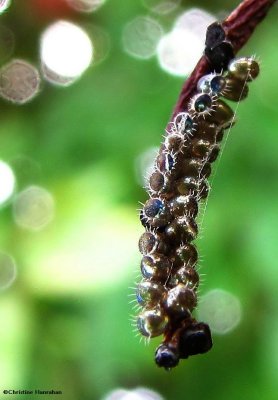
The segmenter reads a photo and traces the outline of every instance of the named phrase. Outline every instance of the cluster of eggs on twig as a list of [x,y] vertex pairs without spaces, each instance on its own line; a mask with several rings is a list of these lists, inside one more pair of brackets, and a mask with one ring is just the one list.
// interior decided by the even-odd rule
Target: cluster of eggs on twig
[[164,340],[156,352],[156,363],[167,368],[177,365],[180,358],[186,358],[191,355],[208,351],[212,345],[211,335],[208,325],[195,320],[192,313],[197,304],[197,293],[199,282],[199,276],[196,268],[198,260],[198,251],[193,243],[198,234],[197,216],[199,203],[209,195],[209,184],[207,180],[211,173],[211,164],[216,160],[220,150],[220,143],[224,135],[224,131],[234,123],[234,112],[222,98],[237,102],[248,96],[248,83],[256,78],[259,72],[259,66],[254,57],[232,58],[226,73],[213,73],[202,77],[197,84],[197,93],[190,101],[187,109],[177,115],[167,128],[167,133],[161,147],[148,182],[149,198],[144,205],[140,213],[140,218],[145,230],[139,241],[139,249],[142,255],[141,268],[143,279],[137,286],[137,301],[142,308],[137,319],[137,328],[142,335],[149,338],[164,334]]

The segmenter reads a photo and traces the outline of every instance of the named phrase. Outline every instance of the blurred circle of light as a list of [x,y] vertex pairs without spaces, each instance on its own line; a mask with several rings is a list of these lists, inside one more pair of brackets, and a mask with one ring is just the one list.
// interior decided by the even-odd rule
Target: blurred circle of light
[[180,76],[185,76],[189,74],[194,67],[203,50],[203,44],[195,35],[183,29],[175,29],[164,36],[160,41],[158,45],[157,51],[159,63],[162,69],[173,75]]
[[205,295],[201,299],[198,310],[198,316],[200,320],[207,322],[210,326],[212,331],[218,334],[226,334],[233,330],[240,323],[242,314],[241,305],[239,299],[232,294],[224,290],[220,289],[215,289],[210,291]]
[[81,76],[84,71],[88,68],[92,60],[93,54],[93,48],[91,40],[86,32],[79,26],[66,21],[58,21],[48,27],[43,33],[41,37],[41,46],[40,50],[41,54],[41,60],[43,73],[46,79],[53,83],[60,85],[68,85],[72,83]]
[[157,43],[158,43],[163,34],[163,30],[161,26],[158,22],[151,18],[147,16],[138,16],[133,20],[126,24],[123,31],[122,38],[124,50],[130,55],[136,58],[143,59],[148,59],[152,57],[156,52]]
[[4,203],[10,198],[14,191],[15,185],[16,180],[15,179],[14,173],[10,166],[6,163],[5,162],[0,160],[0,204]]
[[173,11],[180,5],[181,1],[182,0],[143,0],[143,2],[144,6],[153,12],[154,12],[158,14],[165,15]]
[[189,74],[195,66],[198,60],[202,55],[204,49],[205,35],[207,26],[211,24],[216,18],[202,10],[192,9],[179,16],[175,23],[174,28],[167,34],[162,37],[157,46],[157,55],[161,68],[172,75],[181,76],[185,76]]
[[67,0],[67,3],[75,10],[81,12],[91,12],[95,11],[101,7],[105,2],[107,0]]
[[4,290],[9,288],[12,285],[16,278],[17,274],[17,269],[16,264],[13,258],[9,255],[5,253],[1,252],[0,253],[0,290]]
[[157,393],[152,390],[144,388],[136,388],[138,389],[131,390],[117,389],[109,393],[103,400],[163,400],[163,398]]
[[51,222],[54,216],[54,200],[52,195],[48,191],[41,187],[35,186],[30,186],[18,194],[14,201],[13,207],[13,211],[14,217],[16,224],[25,229],[33,231],[37,231],[42,229]]
[[0,14],[6,10],[10,5],[11,4],[11,0],[0,0]]
[[17,104],[23,104],[31,100],[34,96],[38,94],[39,90],[40,82],[40,77],[37,68],[32,65],[24,60],[18,59],[14,59],[9,63],[3,66],[0,71],[0,95],[5,99]]
[[175,21],[174,28],[186,29],[200,37],[204,45],[205,39],[207,27],[212,23],[216,21],[216,17],[209,13],[204,10],[196,8],[193,8],[181,14]]

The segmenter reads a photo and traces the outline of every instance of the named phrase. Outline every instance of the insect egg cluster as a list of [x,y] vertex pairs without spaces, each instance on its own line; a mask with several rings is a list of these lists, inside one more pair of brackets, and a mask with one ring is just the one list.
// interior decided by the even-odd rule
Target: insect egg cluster
[[161,345],[157,348],[155,358],[157,365],[167,369],[176,366],[181,358],[208,351],[212,345],[210,330],[207,324],[196,321],[192,314],[197,304],[197,293],[199,282],[199,276],[197,271],[198,253],[194,241],[198,235],[198,226],[196,220],[200,202],[207,198],[209,191],[208,179],[212,170],[211,165],[217,158],[224,133],[234,122],[234,112],[223,99],[238,102],[248,96],[248,83],[257,77],[259,70],[259,65],[253,57],[234,58],[229,63],[227,71],[222,73],[213,73],[203,76],[198,82],[196,95],[191,98],[187,108],[176,116],[170,124],[156,160],[148,185],[149,198],[144,205],[140,213],[140,218],[145,230],[139,241],[139,249],[142,255],[141,268],[143,279],[137,286],[137,300],[141,308],[137,321],[138,330],[144,336],[150,338],[164,334],[164,339]]

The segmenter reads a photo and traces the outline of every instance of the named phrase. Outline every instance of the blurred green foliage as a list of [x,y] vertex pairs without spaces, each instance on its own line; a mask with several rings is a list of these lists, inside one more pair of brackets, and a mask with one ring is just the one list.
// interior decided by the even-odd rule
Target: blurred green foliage
[[[150,147],[159,145],[163,131],[179,92],[183,80],[166,74],[159,67],[156,59],[144,62],[133,59],[122,51],[121,35],[124,24],[137,15],[148,14],[140,2],[108,1],[97,13],[88,15],[73,14],[71,18],[85,27],[96,24],[107,31],[111,39],[111,50],[107,59],[98,65],[92,66],[76,84],[67,88],[56,88],[44,82],[39,96],[30,103],[20,107],[2,102],[0,131],[1,143],[1,158],[14,168],[18,191],[32,184],[43,186],[53,194],[56,204],[55,219],[41,232],[27,232],[15,224],[12,213],[12,200],[1,209],[0,249],[12,255],[17,262],[18,276],[11,288],[1,293],[0,389],[20,389],[63,390],[59,399],[74,400],[100,399],[112,389],[142,386],[154,389],[166,399],[277,400],[278,342],[278,272],[276,259],[278,215],[277,209],[278,187],[278,162],[277,71],[278,55],[276,42],[278,10],[275,6],[241,53],[245,55],[256,53],[262,61],[262,74],[250,89],[250,97],[238,107],[238,122],[232,130],[213,181],[213,188],[203,222],[203,237],[198,242],[203,259],[201,266],[205,276],[200,294],[217,287],[229,290],[241,300],[244,318],[236,330],[224,336],[214,336],[214,348],[208,354],[187,360],[169,374],[157,369],[153,361],[153,352],[158,340],[153,340],[150,346],[144,346],[133,333],[129,320],[132,309],[128,302],[139,268],[137,241],[142,230],[137,215],[138,201],[145,201],[146,194],[136,180],[135,159]],[[31,11],[35,3],[18,1],[1,17],[1,22],[12,29],[16,42],[13,57],[23,57],[37,64],[40,33],[51,19],[40,19]],[[202,7],[213,13],[232,9],[238,2],[201,0],[197,2],[183,2],[178,11],[158,19],[166,30],[170,28],[178,12],[190,6]],[[23,395],[19,398],[37,398]]]

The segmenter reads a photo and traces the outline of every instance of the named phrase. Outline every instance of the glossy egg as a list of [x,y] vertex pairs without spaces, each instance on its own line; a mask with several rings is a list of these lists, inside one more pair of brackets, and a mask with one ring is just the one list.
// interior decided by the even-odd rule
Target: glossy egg
[[198,190],[199,180],[193,177],[187,176],[177,181],[176,186],[178,192],[182,195],[193,195],[197,193]]
[[165,294],[165,289],[161,284],[144,280],[138,284],[137,287],[136,295],[138,303],[143,306],[147,305],[151,306],[160,302]]
[[193,157],[195,157],[203,159],[207,157],[210,152],[212,148],[210,141],[203,139],[199,139],[197,138],[193,140],[191,146],[191,153]]
[[196,158],[189,158],[184,160],[182,168],[182,172],[185,176],[192,177],[198,180],[202,178],[206,178],[210,176],[211,172],[211,167],[209,163],[203,161],[203,160]]
[[160,172],[158,171],[154,171],[150,176],[149,181],[149,185],[150,189],[154,192],[159,193],[162,191],[165,186],[165,179],[164,175]]
[[173,275],[172,280],[172,285],[178,286],[176,285],[181,284],[183,284],[187,286],[187,287],[191,289],[195,289],[198,287],[199,283],[199,276],[197,272],[193,267],[187,266],[183,266]]
[[221,94],[225,88],[226,84],[226,81],[224,77],[220,74],[209,74],[204,76],[199,80],[197,85],[197,89],[202,92],[205,93]]
[[239,57],[241,58],[236,58],[232,60],[229,64],[228,69],[229,73],[236,78],[245,81],[251,81],[253,80],[259,75],[260,69],[258,62],[256,61],[254,57]]
[[137,326],[139,331],[143,336],[150,337],[155,337],[163,334],[167,326],[168,318],[164,312],[160,307],[156,307],[152,309],[147,309],[140,313],[137,320]]
[[191,100],[190,103],[190,110],[198,116],[198,117],[201,116],[206,117],[204,116],[209,115],[212,111],[215,105],[215,100],[213,96],[209,94],[205,93],[195,95]]
[[229,106],[223,101],[224,100],[218,99],[216,105],[216,107],[214,111],[211,115],[206,116],[206,120],[208,121],[213,122],[218,125],[218,128],[226,128],[230,126],[233,122],[234,117],[234,113],[230,106]]
[[198,253],[196,247],[196,246],[191,243],[187,243],[177,248],[176,253],[177,257],[179,260],[178,265],[185,265],[193,267],[197,263],[198,257]]
[[172,134],[168,134],[165,139],[165,147],[168,151],[170,153],[177,153],[181,151],[182,151],[185,141],[184,135],[183,134],[175,133],[170,133]]
[[174,121],[175,126],[178,133],[182,133],[183,135],[187,135],[187,134],[191,135],[195,129],[195,125],[194,121],[192,117],[189,113],[185,112],[181,112],[175,116]]
[[165,283],[169,275],[171,268],[171,261],[165,256],[157,254],[155,254],[151,256],[145,256],[142,258],[141,265],[141,271],[144,278],[150,280],[158,282]]
[[147,225],[149,226],[158,227],[162,227],[166,226],[171,219],[172,217],[170,213],[169,208],[166,203],[164,203],[161,199],[157,198],[150,198],[145,204],[143,208],[143,218],[142,216],[143,222],[145,218]]
[[162,151],[157,158],[156,163],[157,164],[157,168],[163,173],[169,173],[174,169],[175,163],[175,159],[173,155],[171,153]]
[[184,217],[180,217],[176,219],[177,223],[181,232],[181,240],[185,243],[195,240],[198,234],[198,227],[196,222],[193,217],[186,216]]
[[190,312],[196,307],[197,301],[196,293],[185,285],[179,284],[168,292],[166,301],[165,305],[167,312],[171,315],[175,314],[179,317],[181,315],[186,316],[190,316]]
[[227,99],[233,101],[237,102],[245,99],[248,95],[249,89],[245,81],[239,80],[234,77],[229,77],[231,78],[227,78],[227,83],[225,91],[224,91],[222,96]]

